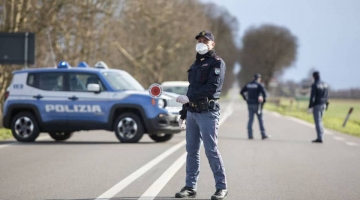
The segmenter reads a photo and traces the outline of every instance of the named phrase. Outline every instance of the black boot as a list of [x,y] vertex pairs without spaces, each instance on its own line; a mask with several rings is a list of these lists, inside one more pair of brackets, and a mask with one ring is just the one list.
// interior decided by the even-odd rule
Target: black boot
[[271,135],[266,135],[261,137],[263,138],[261,139],[265,140],[271,137]]
[[196,198],[196,190],[193,188],[187,187],[183,187],[180,192],[176,193],[175,196],[177,198]]
[[311,141],[314,143],[322,143],[324,142],[320,139],[316,139],[316,140]]
[[217,189],[214,195],[212,195],[211,200],[222,200],[226,198],[228,193],[228,190],[226,189]]

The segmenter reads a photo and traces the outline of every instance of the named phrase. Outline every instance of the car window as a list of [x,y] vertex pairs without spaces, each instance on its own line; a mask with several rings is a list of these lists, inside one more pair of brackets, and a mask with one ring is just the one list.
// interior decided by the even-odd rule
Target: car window
[[27,85],[35,87],[35,74],[29,74],[27,78]]
[[144,89],[138,81],[129,74],[125,72],[108,71],[102,73],[105,78],[114,89],[119,90],[134,90],[143,91]]
[[163,91],[170,92],[182,95],[186,95],[188,88],[189,87],[181,86],[164,86],[163,89]]
[[59,73],[42,73],[38,74],[39,78],[39,84],[38,88],[43,90],[58,91],[64,91],[64,86],[63,82],[64,78],[64,73]]
[[93,84],[99,84],[100,86],[101,91],[104,91],[105,89],[101,81],[96,74],[80,73],[70,73],[69,76],[69,87],[70,91],[74,91],[87,92],[87,85],[92,83]]

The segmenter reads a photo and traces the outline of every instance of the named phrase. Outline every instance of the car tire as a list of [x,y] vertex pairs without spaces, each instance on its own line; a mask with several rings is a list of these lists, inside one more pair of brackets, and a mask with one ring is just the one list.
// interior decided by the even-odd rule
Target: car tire
[[139,141],[142,137],[144,133],[144,127],[140,119],[137,114],[131,113],[124,113],[119,116],[116,120],[114,126],[115,134],[118,139],[123,143],[135,143]]
[[38,125],[37,119],[36,118],[32,113],[28,112],[21,112],[13,117],[11,123],[11,127],[12,133],[15,139],[20,142],[34,142],[39,135],[40,133],[40,128]]
[[49,132],[50,137],[54,139],[56,141],[63,141],[69,139],[73,134],[73,132]]
[[153,135],[149,134],[149,137],[156,142],[165,142],[170,140],[175,135],[173,134],[151,134]]

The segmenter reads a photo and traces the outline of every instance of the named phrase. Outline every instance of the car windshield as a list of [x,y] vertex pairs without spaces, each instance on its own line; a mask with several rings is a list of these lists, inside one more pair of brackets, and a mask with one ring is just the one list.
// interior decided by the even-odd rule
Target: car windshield
[[143,91],[145,90],[140,83],[129,74],[127,72],[105,71],[107,72],[102,72],[103,75],[107,81],[114,89],[119,90],[132,90]]
[[186,86],[164,86],[163,89],[163,91],[170,92],[182,95],[186,95],[188,87]]

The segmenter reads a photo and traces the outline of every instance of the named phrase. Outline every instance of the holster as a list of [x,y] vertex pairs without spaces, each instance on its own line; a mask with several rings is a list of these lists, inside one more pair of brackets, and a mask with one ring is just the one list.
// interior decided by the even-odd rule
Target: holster
[[205,99],[204,100],[200,100],[195,102],[189,102],[189,105],[197,112],[207,111],[212,110],[216,110],[217,105],[216,104],[217,101],[213,100],[209,100]]
[[208,111],[208,102],[205,98],[204,100],[200,100],[195,102],[192,102],[194,106],[195,111],[197,112]]

